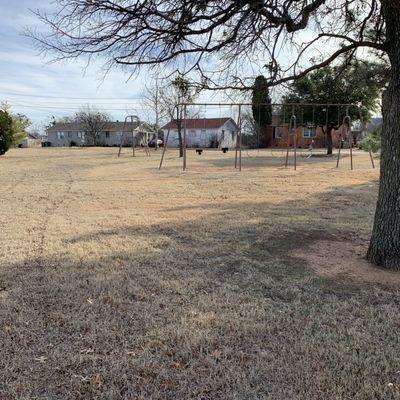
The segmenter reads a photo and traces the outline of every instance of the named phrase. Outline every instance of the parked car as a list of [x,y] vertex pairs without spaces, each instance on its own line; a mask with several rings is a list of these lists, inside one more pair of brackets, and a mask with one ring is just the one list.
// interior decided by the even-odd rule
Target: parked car
[[[148,144],[149,147],[156,147],[156,139],[153,139],[149,141]],[[158,142],[158,147],[163,147],[163,140],[159,139],[158,138],[157,144]]]

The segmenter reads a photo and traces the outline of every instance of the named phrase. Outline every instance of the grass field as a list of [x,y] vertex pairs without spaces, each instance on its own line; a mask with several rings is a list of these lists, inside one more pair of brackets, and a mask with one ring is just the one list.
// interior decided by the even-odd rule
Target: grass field
[[355,170],[350,172],[348,153],[337,171],[334,159],[299,157],[298,172],[282,168],[282,151],[243,152],[243,173],[232,170],[233,154],[212,151],[199,156],[189,151],[188,172],[182,173],[176,151],[168,151],[164,170],[158,171],[159,154],[147,159],[141,152],[134,160],[127,149],[118,160],[115,149],[49,149],[15,149],[0,158],[0,327],[0,399],[205,399],[400,399],[399,304],[400,275],[373,268],[363,260],[370,232],[377,192],[378,170],[372,170],[367,153],[355,153]]

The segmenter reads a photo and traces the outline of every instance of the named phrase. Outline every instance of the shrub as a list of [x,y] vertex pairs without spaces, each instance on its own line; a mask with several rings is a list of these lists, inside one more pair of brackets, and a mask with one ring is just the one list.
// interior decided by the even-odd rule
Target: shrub
[[12,116],[8,112],[4,110],[0,110],[0,155],[5,154],[9,149],[13,143],[14,132],[14,128]]
[[360,148],[364,150],[369,152],[376,153],[380,151],[381,147],[381,128],[379,127],[380,128],[376,128],[370,132],[366,132],[364,136],[364,138],[359,144]]
[[76,147],[77,145],[77,143],[73,140],[71,140],[69,146],[72,147]]

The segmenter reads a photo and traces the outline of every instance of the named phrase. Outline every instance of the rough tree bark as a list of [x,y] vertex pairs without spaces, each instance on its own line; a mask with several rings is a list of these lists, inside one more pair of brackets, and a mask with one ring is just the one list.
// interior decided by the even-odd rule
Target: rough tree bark
[[373,230],[367,257],[369,261],[386,268],[400,270],[400,45],[400,8],[398,0],[381,0],[386,22],[387,49],[392,67],[390,83],[383,97],[382,110],[383,117],[380,186]]
[[182,130],[181,126],[179,127],[178,128],[178,132],[179,148],[179,157],[183,158],[183,143]]
[[329,125],[328,124],[326,137],[327,141],[326,143],[327,151],[327,155],[332,155],[333,153],[333,142],[332,135],[333,127]]

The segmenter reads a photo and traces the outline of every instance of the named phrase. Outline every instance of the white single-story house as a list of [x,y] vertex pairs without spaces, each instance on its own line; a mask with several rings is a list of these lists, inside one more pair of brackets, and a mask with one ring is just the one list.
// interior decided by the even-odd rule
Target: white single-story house
[[[144,135],[144,140],[149,140],[154,136],[155,132],[151,126],[145,122],[126,123],[117,121],[107,123],[97,139],[97,145],[102,146],[119,146],[124,135],[123,145],[125,146],[132,145],[132,129],[134,132],[134,137],[139,141],[143,139],[142,132]],[[70,123],[57,123],[51,126],[46,129],[47,141],[51,143],[51,146],[62,147],[67,147],[72,145],[79,146],[83,146],[92,145],[93,139],[86,133],[86,129],[84,125],[79,123],[72,122]]]
[[18,146],[18,147],[23,148],[34,148],[41,147],[42,145],[42,140],[35,135],[30,133],[27,133],[26,136]]
[[[239,130],[238,126],[232,118],[228,117],[222,118],[196,118],[186,119],[181,121],[181,132],[183,137],[183,126],[186,130],[186,143],[187,147],[200,148],[212,147],[217,148],[234,147],[236,143],[236,136]],[[164,140],[166,140],[169,131],[168,146],[171,147],[179,147],[178,125],[176,121],[172,121],[161,128],[164,134]]]

